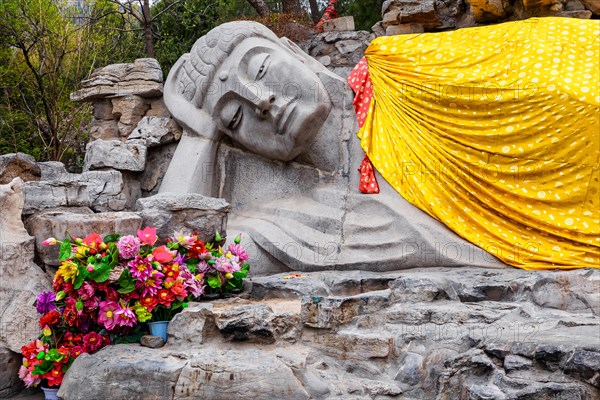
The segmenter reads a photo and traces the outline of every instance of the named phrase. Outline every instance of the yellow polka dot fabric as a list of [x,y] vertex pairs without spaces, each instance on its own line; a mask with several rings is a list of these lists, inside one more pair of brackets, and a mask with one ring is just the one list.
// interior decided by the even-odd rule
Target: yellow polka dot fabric
[[373,40],[366,53],[374,92],[367,120],[358,134],[363,148],[379,172],[403,197],[462,236],[510,265],[526,269],[547,269],[600,268],[600,214],[599,165],[600,150],[599,79],[600,21],[563,18],[541,18],[447,32],[381,37]]

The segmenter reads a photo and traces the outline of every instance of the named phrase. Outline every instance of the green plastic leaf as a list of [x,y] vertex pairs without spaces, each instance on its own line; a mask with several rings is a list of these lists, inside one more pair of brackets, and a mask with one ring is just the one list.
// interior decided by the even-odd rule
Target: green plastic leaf
[[85,280],[89,277],[89,274],[85,266],[81,266],[80,265],[78,274],[75,278],[74,283],[73,281],[74,289],[76,290],[80,288]]
[[67,239],[66,239],[61,242],[59,253],[59,261],[63,261],[71,257],[72,253],[72,246],[71,242]]
[[212,274],[208,276],[207,281],[208,284],[211,288],[216,289],[221,287],[221,280],[218,274]]
[[43,375],[49,372],[54,366],[54,362],[49,360],[44,360],[43,362],[35,366],[34,370],[32,371],[32,375]]
[[120,238],[121,236],[117,234],[108,234],[110,235],[106,235],[103,239],[104,243],[115,242],[117,242]]
[[108,279],[110,275],[111,269],[110,265],[105,263],[101,263],[97,265],[94,271],[90,273],[89,274],[90,279],[98,283],[100,283],[104,282]]
[[120,293],[125,294],[130,293],[135,290],[135,282],[136,282],[134,278],[132,278],[129,270],[125,269],[122,273],[118,281],[118,284],[122,287],[116,291]]

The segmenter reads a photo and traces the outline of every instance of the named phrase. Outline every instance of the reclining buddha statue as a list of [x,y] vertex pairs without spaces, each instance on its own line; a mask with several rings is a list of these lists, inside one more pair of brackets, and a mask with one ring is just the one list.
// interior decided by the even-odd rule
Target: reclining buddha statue
[[[356,269],[386,271],[406,268],[472,266],[503,268],[509,265],[529,269],[541,269],[599,267],[600,255],[598,168],[599,150],[598,38],[600,33],[599,21],[544,18],[438,33],[375,38],[350,80],[357,99],[348,84],[286,38],[280,38],[261,24],[246,21],[223,24],[204,35],[172,68],[165,83],[164,103],[185,130],[159,191],[200,194],[228,199],[232,207],[228,230],[242,232],[247,245],[254,244],[255,273],[269,273],[290,270]],[[356,190],[360,177],[357,169],[366,153],[373,164],[380,194],[363,194]]]

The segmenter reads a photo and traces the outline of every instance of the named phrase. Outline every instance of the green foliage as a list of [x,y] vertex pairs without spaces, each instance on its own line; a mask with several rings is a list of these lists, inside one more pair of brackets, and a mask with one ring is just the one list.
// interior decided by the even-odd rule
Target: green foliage
[[156,35],[155,46],[156,57],[160,64],[166,74],[181,55],[188,52],[197,39],[219,24],[223,8],[227,6],[228,1],[218,0],[160,0],[152,7],[151,12],[154,22],[153,29]]
[[352,15],[354,18],[356,29],[361,30],[371,31],[371,27],[377,22],[382,20],[381,12],[384,0],[339,0],[336,4],[336,9],[339,16],[347,16]]

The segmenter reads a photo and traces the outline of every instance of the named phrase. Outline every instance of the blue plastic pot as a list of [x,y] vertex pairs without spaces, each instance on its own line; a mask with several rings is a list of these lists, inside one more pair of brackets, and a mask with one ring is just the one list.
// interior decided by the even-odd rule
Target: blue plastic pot
[[47,388],[43,387],[41,388],[44,393],[45,397],[45,400],[59,400],[59,398],[57,395],[59,388]]
[[165,341],[166,343],[167,339],[167,333],[168,321],[160,321],[156,322],[153,322],[149,323],[150,333],[153,336],[158,336],[162,337]]

